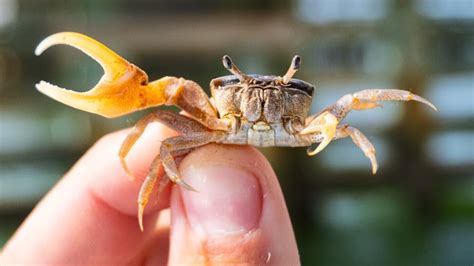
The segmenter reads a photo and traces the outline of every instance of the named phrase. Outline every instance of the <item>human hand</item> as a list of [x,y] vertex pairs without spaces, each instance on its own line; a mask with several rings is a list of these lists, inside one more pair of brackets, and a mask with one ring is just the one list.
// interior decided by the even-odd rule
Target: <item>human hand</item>
[[198,149],[186,156],[179,168],[184,180],[200,192],[191,192],[175,185],[169,187],[158,197],[152,197],[145,211],[144,221],[145,231],[141,233],[137,220],[137,198],[139,189],[151,162],[159,150],[160,141],[175,134],[158,124],[149,127],[127,158],[128,165],[138,178],[131,183],[121,167],[117,154],[119,147],[128,131],[122,131],[111,134],[98,141],[76,164],[36,207],[5,246],[0,261],[2,265],[31,263],[53,265],[66,264],[99,265],[146,264],[150,265],[205,264],[241,264],[299,265],[299,259],[295,238],[279,184],[271,167],[264,157],[253,147],[211,144]]

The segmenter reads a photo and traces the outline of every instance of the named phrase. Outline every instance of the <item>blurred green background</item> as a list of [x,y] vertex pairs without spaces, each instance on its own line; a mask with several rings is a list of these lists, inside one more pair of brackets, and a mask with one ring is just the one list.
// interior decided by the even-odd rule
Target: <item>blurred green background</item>
[[262,149],[278,175],[287,201],[304,265],[474,265],[474,0],[287,0],[269,1],[170,0],[152,1],[99,0],[77,1],[55,0],[0,0],[0,247],[4,244],[38,201],[95,140],[109,132],[132,125],[144,112],[110,120],[70,108],[45,97],[35,90],[34,84],[41,79],[82,91],[92,87],[102,74],[99,65],[75,49],[57,46],[38,58],[32,52],[38,42],[48,35],[60,31],[78,31],[96,38],[146,71],[152,80],[170,74],[198,81],[208,92],[208,82],[215,77],[228,74],[221,64],[221,56],[229,53],[240,68],[247,73],[284,74],[294,53],[302,55],[302,69],[295,75],[316,85],[312,113],[322,109],[346,93],[374,87],[409,89],[433,102],[440,110],[436,113],[418,103],[387,103],[380,109],[350,113],[346,121],[363,131],[376,146],[380,165],[377,175],[371,175],[369,162],[349,139],[335,141],[316,157],[307,157],[304,148],[276,148]]

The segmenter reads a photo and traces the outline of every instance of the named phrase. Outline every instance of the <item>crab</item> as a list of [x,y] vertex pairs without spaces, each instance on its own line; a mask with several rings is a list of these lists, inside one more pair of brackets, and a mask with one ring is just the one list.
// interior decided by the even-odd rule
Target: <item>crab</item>
[[[251,145],[260,147],[281,146],[297,147],[308,146],[307,154],[311,156],[318,154],[333,140],[350,137],[370,161],[373,175],[377,170],[376,150],[373,145],[361,131],[349,125],[341,123],[350,111],[377,108],[380,101],[417,101],[423,103],[436,110],[435,106],[427,100],[406,90],[388,89],[367,89],[343,96],[333,104],[312,115],[308,115],[315,87],[311,84],[293,77],[300,67],[301,61],[300,56],[294,56],[288,70],[283,76],[267,75],[248,75],[238,69],[229,56],[225,55],[222,61],[224,66],[232,75],[215,78],[210,81],[211,99],[197,83],[181,78],[167,76],[150,82],[146,73],[138,67],[130,63],[99,42],[83,34],[71,32],[60,32],[46,38],[36,47],[35,54],[39,55],[51,46],[61,44],[73,46],[96,60],[103,68],[104,74],[94,88],[85,92],[77,92],[61,88],[44,81],[39,82],[35,87],[42,93],[60,102],[78,109],[110,118],[121,116],[142,109],[163,105],[173,105],[182,109],[182,113],[160,110],[151,113],[139,120],[123,142],[118,155],[125,172],[133,179],[133,174],[127,166],[125,158],[150,123],[159,122],[182,134],[162,141],[159,153],[153,161],[138,195],[138,220],[140,228],[143,232],[143,212],[156,185],[159,194],[170,181],[192,191],[196,190],[184,181],[179,172],[175,158],[185,155],[196,148],[211,143]],[[158,181],[158,171],[163,166],[165,175]],[[315,149],[310,146],[319,143]]]

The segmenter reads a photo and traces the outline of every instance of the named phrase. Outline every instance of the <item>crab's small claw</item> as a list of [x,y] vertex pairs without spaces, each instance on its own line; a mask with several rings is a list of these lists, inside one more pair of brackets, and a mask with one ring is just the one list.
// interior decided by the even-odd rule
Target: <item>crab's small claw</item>
[[426,99],[409,91],[405,90],[391,89],[368,89],[366,90],[359,91],[353,94],[351,99],[353,105],[353,109],[359,109],[357,110],[366,109],[370,109],[375,107],[380,106],[376,101],[416,101],[425,104],[437,112],[437,109],[434,104],[433,104]]
[[60,44],[70,45],[84,52],[98,62],[102,67],[105,73],[94,88],[86,92],[78,92],[64,89],[44,81],[39,82],[36,86],[39,91],[58,101],[78,109],[108,117],[115,117],[141,109],[162,104],[165,100],[162,90],[154,90],[147,86],[148,80],[146,73],[136,66],[131,64],[108,48],[102,44],[89,37],[78,33],[70,32],[61,32],[50,36],[43,40],[36,48],[35,54],[39,55],[47,49],[52,46]]
[[310,134],[320,132],[323,138],[323,139],[316,149],[312,150],[309,148],[306,153],[310,156],[316,155],[326,147],[334,138],[336,133],[336,129],[338,122],[337,118],[332,114],[328,112],[325,112],[310,122],[308,126],[301,131],[300,134]]

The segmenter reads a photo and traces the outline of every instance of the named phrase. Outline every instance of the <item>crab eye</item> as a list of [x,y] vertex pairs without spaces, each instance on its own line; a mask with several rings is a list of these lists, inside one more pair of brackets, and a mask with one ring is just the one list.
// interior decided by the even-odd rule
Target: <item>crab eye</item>
[[295,79],[291,79],[288,84],[290,85],[290,87],[304,92],[309,95],[312,96],[314,91],[314,86],[311,84],[302,80]]
[[222,60],[224,67],[237,77],[241,82],[246,81],[251,79],[247,76],[247,75],[237,68],[237,66],[233,63],[231,58],[227,55],[224,55],[222,59]]
[[226,69],[231,70],[232,68],[233,63],[231,59],[228,55],[224,55],[223,58],[223,64]]
[[291,66],[296,70],[300,68],[301,61],[301,57],[297,55],[295,56],[293,57],[295,58],[293,58]]
[[283,83],[287,84],[291,79],[296,72],[300,67],[301,61],[301,59],[299,55],[295,55],[292,60],[291,64],[285,75],[283,77]]

